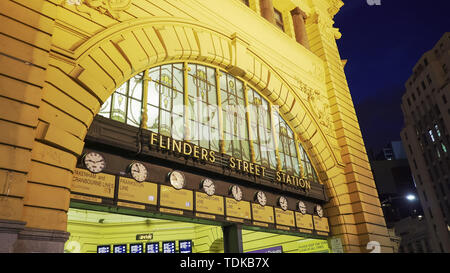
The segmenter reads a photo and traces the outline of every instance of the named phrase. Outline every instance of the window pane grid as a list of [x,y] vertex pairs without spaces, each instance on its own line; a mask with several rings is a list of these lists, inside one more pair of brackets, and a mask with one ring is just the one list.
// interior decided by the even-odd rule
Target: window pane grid
[[[249,131],[251,130],[252,141],[254,156],[254,162],[273,169],[277,168],[277,155],[281,170],[300,175],[299,158],[305,175],[308,179],[318,182],[317,176],[306,153],[301,144],[296,142],[293,132],[276,110],[270,110],[270,103],[250,87],[247,92],[248,108],[246,109],[244,85],[242,81],[222,71],[217,79],[220,81],[221,102],[223,118],[224,153],[248,161],[252,161],[250,152]],[[188,64],[190,69],[185,73],[182,63],[164,65],[150,69],[148,75],[150,79],[147,83],[147,128],[152,131],[179,140],[184,140],[184,92],[187,92],[188,102],[190,140],[197,145],[219,152],[220,148],[219,112],[217,96],[216,69],[207,66],[196,64]],[[138,74],[123,84],[105,101],[100,110],[99,115],[119,121],[136,127],[140,126],[142,115],[144,72]],[[188,87],[184,87],[184,73],[188,74]],[[250,125],[245,113],[249,109]],[[275,130],[276,142],[273,136],[272,122]],[[299,148],[300,155],[298,158],[296,144]]]

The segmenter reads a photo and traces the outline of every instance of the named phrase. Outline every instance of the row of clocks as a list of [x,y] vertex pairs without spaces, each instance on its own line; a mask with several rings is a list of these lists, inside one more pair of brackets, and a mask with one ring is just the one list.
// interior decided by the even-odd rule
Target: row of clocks
[[[86,168],[93,173],[98,173],[103,171],[106,166],[106,160],[102,155],[96,152],[88,152],[83,156],[82,161]],[[139,162],[133,162],[127,168],[130,174],[136,181],[141,182],[146,181],[148,172],[146,166]],[[181,189],[185,187],[186,181],[182,172],[176,170],[169,172],[168,179],[171,185],[176,189]],[[206,178],[201,181],[200,187],[203,191],[210,196],[215,195],[215,184],[210,178]],[[243,197],[242,189],[237,185],[230,186],[229,194],[231,194],[236,201],[241,201]],[[262,191],[257,191],[254,198],[260,205],[265,206],[267,203],[267,199],[266,194]],[[286,197],[280,196],[278,199],[278,205],[284,210],[288,210],[288,201]],[[306,204],[302,201],[297,201],[297,208],[302,214],[306,214]],[[319,217],[323,217],[323,209],[320,205],[316,205],[313,210]]]
[[[240,187],[236,185],[232,185],[230,189],[230,192],[234,198],[238,201],[242,200],[243,193]],[[267,198],[266,194],[262,191],[257,191],[254,198],[260,205],[265,206],[267,203]],[[288,201],[286,197],[282,196],[281,195],[278,199],[278,204],[283,210],[287,210],[288,208]],[[302,214],[306,214],[307,210],[306,209],[306,204],[302,201],[298,201],[297,204],[297,208]],[[318,205],[315,205],[314,210],[314,211],[319,217],[323,217],[323,210],[322,206]]]
[[[82,158],[82,162],[89,171],[93,173],[100,173],[105,169],[106,165],[106,161],[104,157],[100,154],[96,152],[87,152]],[[139,182],[144,182],[147,177],[148,172],[146,166],[139,162],[134,162],[129,165],[127,169],[133,178],[134,179]]]

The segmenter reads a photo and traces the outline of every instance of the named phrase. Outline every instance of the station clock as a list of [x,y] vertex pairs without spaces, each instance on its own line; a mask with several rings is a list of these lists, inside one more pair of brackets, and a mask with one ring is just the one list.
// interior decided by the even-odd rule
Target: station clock
[[95,152],[88,152],[83,156],[82,161],[84,165],[90,172],[95,173],[99,173],[103,171],[105,169],[106,165],[106,161],[104,157],[99,153]]
[[186,181],[184,175],[180,171],[174,170],[175,171],[171,171],[168,176],[169,176],[169,181],[172,186],[176,189],[181,189],[185,187]]
[[145,181],[147,178],[148,172],[146,166],[139,162],[135,162],[129,165],[129,171],[131,175],[136,181],[141,182]]
[[234,186],[231,186],[230,190],[231,194],[235,200],[240,201],[242,200],[243,195],[242,191],[240,187],[236,185],[232,185]]
[[323,209],[321,205],[317,205],[315,206],[315,210],[316,214],[320,217],[323,217],[324,214]]
[[305,203],[303,201],[299,201],[297,204],[298,210],[301,212],[299,213],[306,214],[306,212],[307,212]]
[[267,203],[267,198],[265,193],[261,191],[259,191],[255,194],[255,198],[258,203],[262,206],[265,206]]
[[279,206],[284,210],[287,210],[288,208],[288,202],[286,198],[287,197],[282,196],[280,198],[279,196],[278,202]]
[[204,179],[203,179],[201,183],[201,187],[207,195],[211,196],[214,195],[215,191],[215,185],[213,181],[210,179],[206,178]]

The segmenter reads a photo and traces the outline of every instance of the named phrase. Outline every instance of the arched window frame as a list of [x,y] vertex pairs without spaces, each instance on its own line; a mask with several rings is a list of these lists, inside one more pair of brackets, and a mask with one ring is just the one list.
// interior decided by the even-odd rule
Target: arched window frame
[[[129,97],[130,83],[133,79],[140,79],[142,84],[141,109],[141,119],[140,128],[150,130],[160,133],[159,130],[156,131],[148,126],[149,114],[149,107],[155,107],[148,102],[149,98],[149,84],[157,83],[170,88],[170,84],[159,82],[150,76],[149,72],[157,68],[161,69],[161,67],[171,65],[173,70],[173,65],[177,65],[179,71],[183,73],[183,82],[182,86],[184,123],[183,132],[183,140],[204,147],[199,143],[193,142],[192,138],[191,125],[192,121],[189,106],[190,101],[189,86],[189,72],[193,66],[202,66],[214,71],[215,84],[210,85],[216,88],[216,98],[218,109],[222,109],[218,112],[219,148],[219,152],[226,154],[225,144],[224,123],[222,105],[222,99],[221,78],[225,74],[230,76],[241,82],[243,87],[245,109],[249,109],[249,92],[254,91],[263,99],[268,103],[268,108],[271,126],[271,132],[274,143],[276,166],[276,170],[287,172],[282,167],[279,145],[279,136],[276,132],[275,120],[277,115],[285,123],[292,133],[292,140],[294,141],[298,166],[298,174],[315,182],[320,183],[315,166],[311,163],[310,158],[303,146],[289,124],[278,111],[274,111],[274,106],[271,101],[245,81],[213,65],[190,61],[188,62],[171,62],[147,69],[138,73],[125,82],[112,94],[101,108],[99,115],[107,117],[107,113],[101,113],[105,105],[110,103],[109,110],[111,116],[113,99],[117,91],[125,85],[127,86],[126,107],[126,114],[125,123],[132,125],[127,122],[129,100],[134,99]],[[246,129],[246,134],[248,139],[249,151],[249,161],[259,164],[255,159],[254,134],[252,130],[252,118],[248,110],[245,115]],[[311,170],[304,170],[308,164]],[[211,149],[211,144],[204,148]],[[161,116],[158,112],[158,120]],[[273,163],[269,167],[274,168]],[[296,174],[291,172],[287,173]]]

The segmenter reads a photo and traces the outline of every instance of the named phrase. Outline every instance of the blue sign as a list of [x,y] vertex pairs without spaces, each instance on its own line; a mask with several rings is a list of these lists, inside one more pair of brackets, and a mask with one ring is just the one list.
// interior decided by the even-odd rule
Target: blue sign
[[163,253],[175,253],[175,241],[170,241],[168,242],[163,242]]
[[159,253],[159,243],[157,242],[155,243],[146,243],[146,253]]
[[192,241],[190,240],[180,240],[179,243],[179,252],[182,253],[192,253]]
[[127,247],[126,249],[126,245],[114,245],[113,248],[113,253],[126,253]]
[[130,244],[130,253],[143,253],[143,244]]
[[101,246],[97,246],[97,253],[110,253],[111,247],[108,245],[105,245]]
[[282,248],[282,246],[278,246],[274,247],[268,248],[252,251],[248,252],[245,253],[283,253]]

